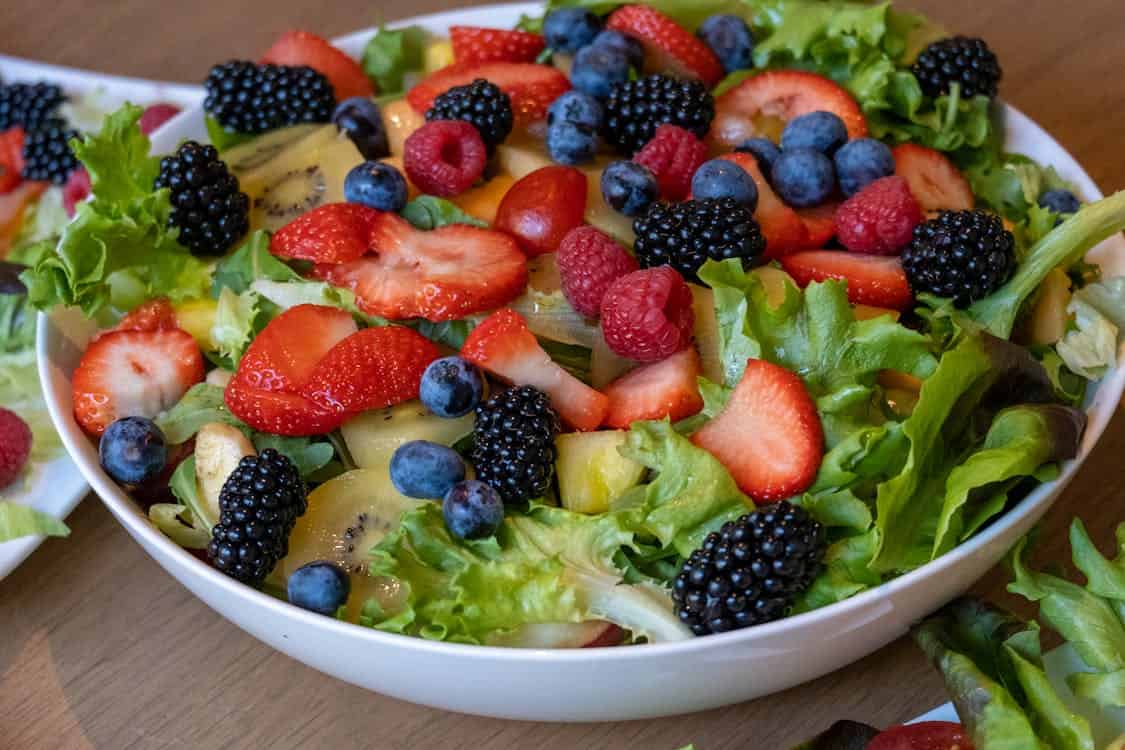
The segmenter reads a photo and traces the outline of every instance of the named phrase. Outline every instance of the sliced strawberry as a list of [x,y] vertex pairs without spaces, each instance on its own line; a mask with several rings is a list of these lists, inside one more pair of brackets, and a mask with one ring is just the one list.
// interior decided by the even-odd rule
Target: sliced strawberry
[[17,187],[22,181],[22,171],[24,167],[23,151],[25,132],[21,127],[13,127],[0,133],[0,194],[8,193]]
[[363,329],[335,345],[317,365],[306,385],[301,388],[301,394],[328,410],[348,414],[390,406],[418,397],[420,382],[424,369],[441,354],[435,344],[413,330],[396,326]]
[[321,206],[302,214],[285,225],[270,240],[270,252],[279,257],[305,260],[321,264],[337,264],[356,260],[365,254],[370,248],[371,233],[382,212],[364,205],[352,203],[335,203]]
[[24,181],[9,193],[0,195],[0,258],[4,257],[10,249],[21,228],[26,210],[49,187],[50,183],[43,181]]
[[373,85],[357,62],[322,38],[308,31],[294,30],[283,33],[262,57],[261,62],[292,66],[308,66],[323,74],[331,84],[338,102],[351,97],[371,97],[375,92]]
[[384,214],[374,226],[371,236],[371,247],[375,255],[340,265],[317,267],[317,274],[332,284],[353,290],[361,309],[370,314],[394,320],[424,318],[436,322],[463,318],[468,315],[495,309],[518,297],[527,285],[527,260],[512,237],[501,232],[459,224],[451,224],[432,231],[417,230],[396,214]]
[[835,222],[835,216],[840,204],[834,200],[819,206],[795,210],[805,226],[807,237],[805,247],[809,249],[818,249],[823,247],[836,235]]
[[545,40],[541,35],[517,30],[462,26],[452,26],[449,31],[455,63],[464,65],[491,62],[533,63],[545,46]]
[[795,70],[779,70],[757,73],[716,99],[716,116],[712,124],[709,139],[721,147],[734,148],[750,138],[762,134],[760,118],[776,119],[787,121],[814,111],[828,111],[836,114],[844,121],[851,139],[865,137],[868,131],[865,118],[854,98],[843,88],[831,80],[810,72]]
[[473,330],[462,348],[462,357],[488,371],[517,385],[530,385],[547,394],[561,418],[576,430],[587,431],[596,429],[604,420],[608,407],[608,400],[606,396],[583,383],[551,359],[528,328],[524,319],[517,313],[509,309],[503,309],[493,314]]
[[326,409],[305,397],[294,393],[269,391],[253,387],[235,377],[228,385],[224,394],[224,401],[232,414],[256,430],[273,434],[291,436],[303,436],[327,434],[338,428],[346,420],[347,414]]
[[296,306],[278,315],[254,338],[240,362],[234,379],[249,387],[269,391],[296,391],[308,381],[317,365],[336,344],[356,332],[357,327],[351,315],[338,308],[306,304]]
[[73,217],[76,213],[78,204],[90,196],[92,189],[89,173],[84,166],[80,165],[72,171],[62,189],[63,195],[63,205],[68,217]]
[[89,344],[81,359],[72,379],[72,393],[76,420],[89,435],[99,436],[113,421],[128,416],[155,417],[178,402],[187,390],[204,378],[203,358],[198,345],[190,335],[179,329],[146,331],[116,331],[105,334]]
[[144,303],[126,315],[113,330],[124,330],[149,331],[175,329],[179,327],[173,306],[167,298],[159,297]]
[[741,166],[753,179],[758,189],[759,198],[755,216],[766,239],[765,258],[776,259],[789,253],[808,248],[810,244],[810,235],[808,227],[797,212],[782,201],[774,192],[770,184],[763,175],[757,161],[750,153],[732,152],[721,157]]
[[692,436],[692,442],[711,453],[726,467],[741,489],[757,503],[764,504],[801,493],[811,485],[818,471],[823,455],[823,433],[815,405],[800,377],[784,368],[764,360],[750,359],[743,376],[722,412]]
[[694,347],[689,347],[662,361],[641,366],[627,373],[608,385],[604,392],[609,401],[609,409],[603,424],[608,428],[627,429],[634,422],[668,418],[674,422],[696,414],[704,407],[698,384],[701,368],[699,356]]
[[718,83],[725,73],[718,59],[707,45],[668,16],[653,8],[643,5],[627,5],[614,12],[607,21],[607,28],[621,32],[640,41],[645,49],[646,69],[654,72],[669,73],[676,76],[700,79],[710,87]]
[[975,205],[975,198],[969,183],[953,163],[941,152],[921,145],[906,143],[893,148],[897,176],[905,178],[912,192],[924,211],[957,210],[972,210]]
[[782,257],[781,263],[785,271],[803,288],[811,283],[833,279],[847,281],[848,297],[851,303],[900,310],[905,310],[911,304],[913,297],[899,258],[891,256],[880,256],[829,250],[818,250],[801,252]]
[[488,80],[502,89],[510,98],[517,126],[523,127],[546,118],[549,106],[557,98],[571,88],[569,79],[558,69],[550,66],[527,63],[513,63],[498,62],[475,65],[451,65],[432,74],[408,92],[407,100],[417,112],[424,113],[429,110],[437,96],[454,87],[467,84],[479,78]]

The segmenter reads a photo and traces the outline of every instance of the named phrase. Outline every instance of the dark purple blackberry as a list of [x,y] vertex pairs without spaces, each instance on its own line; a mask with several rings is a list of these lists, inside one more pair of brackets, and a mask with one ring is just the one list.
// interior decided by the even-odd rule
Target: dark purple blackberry
[[180,229],[178,241],[197,255],[222,255],[239,241],[248,231],[249,200],[246,194],[240,191],[238,179],[231,174],[213,146],[188,141],[181,145],[174,155],[164,157],[160,163],[160,171],[155,183],[155,188],[170,188],[172,209],[169,224]]
[[997,96],[999,83],[1002,78],[1002,70],[996,56],[982,39],[957,36],[932,43],[919,56],[912,69],[926,96],[935,97],[950,93],[952,84],[959,83],[962,98],[971,98],[978,95],[984,95],[991,99]]
[[59,86],[42,82],[38,82],[33,84],[19,83],[0,85],[0,131],[19,126],[29,131],[41,128],[47,121],[55,117],[56,111],[65,98]]
[[69,145],[70,140],[79,136],[78,132],[68,128],[62,119],[49,119],[37,129],[28,131],[25,136],[23,151],[24,164],[22,175],[26,180],[49,181],[56,185],[64,185],[70,175],[79,164]]
[[605,102],[605,116],[602,132],[604,138],[622,154],[631,156],[651,140],[660,125],[670,123],[690,131],[701,138],[707,133],[715,114],[714,99],[703,83],[695,80],[682,80],[658,74],[654,74],[634,81],[627,81],[614,86]]
[[463,120],[473,125],[479,133],[489,153],[505,141],[512,131],[514,120],[510,97],[497,86],[484,79],[478,79],[467,85],[454,87],[439,95],[425,116],[427,121],[440,120]]
[[641,269],[669,265],[691,280],[697,279],[698,269],[709,259],[720,261],[738,257],[746,265],[760,257],[766,249],[766,241],[750,209],[733,198],[725,197],[670,204],[659,202],[654,203],[634,221],[635,241],[635,254]]
[[290,125],[329,122],[336,105],[334,90],[324,75],[307,66],[285,66],[244,61],[231,61],[212,67],[204,83],[206,94],[204,108],[223,128],[237,133],[255,134]]
[[910,285],[915,293],[927,292],[940,297],[952,299],[957,307],[964,308],[994,292],[1009,279],[1016,265],[1014,236],[1004,228],[1001,218],[994,214],[978,210],[974,211],[947,211],[915,228],[911,243],[903,252],[902,263]]
[[720,633],[765,623],[784,617],[800,593],[809,587],[820,571],[826,545],[824,528],[800,508],[784,501],[762,508],[723,525],[720,531],[709,534],[683,565],[673,584],[672,596],[678,618],[697,635]]
[[224,484],[219,497],[220,521],[213,529],[207,552],[212,565],[232,578],[255,587],[260,586],[275,566],[288,552],[288,539],[296,521],[307,510],[307,489],[291,461],[273,449],[266,449],[260,455],[244,457]]
[[560,418],[544,393],[530,386],[521,386],[504,391],[477,407],[471,457],[478,479],[493,487],[506,503],[523,503],[543,496],[551,486],[557,454],[554,440],[561,430]]

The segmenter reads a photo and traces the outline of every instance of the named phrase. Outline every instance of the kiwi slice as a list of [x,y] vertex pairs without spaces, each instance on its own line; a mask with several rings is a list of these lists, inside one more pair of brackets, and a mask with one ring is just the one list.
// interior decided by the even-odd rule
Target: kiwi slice
[[305,124],[292,126],[269,132],[230,149],[223,154],[223,160],[237,177],[270,161],[289,146],[318,130],[321,126],[314,124]]
[[272,232],[276,231],[292,220],[304,213],[326,203],[327,183],[326,177],[318,165],[310,165],[284,174],[264,188],[262,193],[253,199],[252,208],[252,223],[255,228],[265,229]]
[[392,455],[400,445],[413,440],[424,440],[450,446],[472,432],[474,420],[472,413],[456,419],[443,419],[430,412],[420,401],[414,400],[391,407],[366,412],[351,419],[342,426],[341,432],[352,458],[359,467],[388,473]]

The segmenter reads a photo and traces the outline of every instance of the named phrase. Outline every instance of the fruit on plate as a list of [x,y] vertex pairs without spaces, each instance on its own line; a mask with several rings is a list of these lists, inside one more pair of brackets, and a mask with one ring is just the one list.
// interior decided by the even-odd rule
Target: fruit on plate
[[654,202],[633,221],[636,238],[634,252],[641,268],[669,266],[689,280],[697,280],[697,274],[707,260],[739,259],[747,267],[765,253],[766,242],[750,208],[731,197],[690,200],[680,203]]
[[308,66],[324,75],[332,86],[336,101],[342,101],[351,97],[371,97],[375,92],[370,80],[357,62],[322,38],[308,31],[294,30],[282,34],[262,57],[262,62],[290,66]]
[[618,31],[641,42],[645,53],[646,70],[702,80],[709,87],[713,87],[723,76],[723,69],[718,59],[707,45],[668,16],[649,6],[637,4],[624,6],[611,14],[606,25],[608,29]]
[[462,65],[469,65],[493,62],[528,63],[534,62],[545,46],[545,40],[541,35],[518,30],[499,29],[457,25],[450,28],[449,33],[455,63]]
[[283,391],[296,392],[306,384],[320,362],[333,347],[356,332],[357,326],[351,315],[341,309],[306,304],[293,307],[278,315],[254,338],[241,359],[235,378],[253,388],[278,392]]
[[670,124],[663,124],[658,127],[652,139],[633,157],[634,161],[648,168],[656,178],[660,188],[661,198],[668,201],[682,201],[691,193],[693,177],[706,160],[708,147],[689,130]]
[[382,105],[381,112],[390,150],[392,154],[401,156],[404,152],[404,146],[406,139],[426,122],[424,112],[419,112],[405,99],[400,99]]
[[556,165],[539,169],[518,180],[504,196],[497,209],[494,227],[513,236],[528,258],[555,252],[564,238],[569,232],[582,224],[586,206],[588,182],[586,176],[574,167]]
[[301,214],[278,230],[270,239],[270,252],[278,257],[324,264],[340,264],[356,260],[371,250],[372,231],[384,213],[359,203],[333,203],[321,206]]
[[824,448],[824,437],[816,407],[799,376],[780,366],[764,360],[750,359],[742,377],[722,411],[691,436],[693,443],[711,453],[725,466],[743,491],[758,503],[765,503],[799,494],[810,486],[820,466]]
[[478,186],[471,188],[460,194],[449,199],[463,211],[473,217],[493,225],[496,220],[498,208],[501,201],[515,183],[516,179],[507,173],[496,175],[486,182]]
[[969,183],[953,163],[942,153],[927,147],[911,143],[905,143],[894,147],[895,174],[906,180],[913,194],[925,212],[945,210],[971,210],[975,205],[975,198]]
[[923,213],[908,184],[902,177],[890,176],[875,181],[847,200],[839,209],[834,218],[835,232],[843,246],[851,251],[879,255],[898,255],[911,241],[915,228],[923,221]]
[[659,361],[690,346],[694,326],[692,293],[678,272],[667,266],[631,272],[615,281],[606,292],[601,309],[602,331],[608,347],[618,355],[641,362]]
[[802,287],[811,283],[833,279],[847,282],[848,299],[854,304],[861,304],[903,311],[913,302],[913,295],[901,262],[897,257],[855,253],[831,250],[801,251],[781,258],[783,269]]
[[33,438],[30,428],[24,420],[13,411],[0,407],[0,489],[7,487],[20,475],[27,463],[31,453]]
[[13,127],[0,133],[0,194],[8,193],[23,181],[22,173],[24,168],[24,158],[23,154],[25,135],[23,127]]
[[698,381],[701,371],[700,358],[694,347],[689,347],[661,361],[643,365],[632,370],[602,389],[609,401],[609,408],[604,421],[605,426],[617,429],[628,429],[634,422],[667,419],[675,422],[698,413],[703,407]]
[[1007,282],[1016,269],[1016,240],[997,215],[978,210],[974,211],[943,211],[937,217],[922,224],[915,230],[912,241],[903,253],[902,264],[911,287],[918,293],[924,292],[951,299],[957,307],[963,308],[990,295]]
[[[713,291],[708,287],[695,284],[689,284],[693,297],[694,335],[694,344],[699,357],[699,374],[716,383],[724,382],[723,364],[721,354],[721,339],[717,314],[716,315]],[[769,265],[762,269],[771,269]]]
[[478,479],[493,488],[507,504],[523,504],[550,494],[557,456],[555,440],[563,428],[547,394],[532,386],[522,385],[500,392],[479,406],[476,411],[471,457]]
[[451,65],[430,75],[409,91],[406,98],[415,111],[423,114],[429,110],[438,96],[454,87],[466,85],[478,79],[484,79],[500,87],[510,98],[517,127],[523,127],[546,118],[548,107],[558,96],[570,89],[570,82],[565,75],[553,67],[531,63],[490,62],[473,65]]
[[242,431],[228,424],[213,421],[202,426],[196,435],[194,448],[196,481],[201,502],[198,513],[206,526],[210,528],[219,522],[220,510],[219,498],[224,484],[237,467],[243,457],[257,454],[254,446]]
[[621,430],[611,430],[586,433],[572,433],[561,435],[556,439],[557,452],[556,471],[559,484],[559,498],[563,507],[573,512],[591,514],[603,513],[609,510],[612,502],[621,496],[626,490],[639,484],[645,473],[645,466],[623,455],[619,450],[624,446],[628,433]]
[[391,407],[364,412],[345,421],[340,429],[349,452],[359,468],[385,472],[389,471],[390,460],[397,448],[410,441],[424,440],[443,445],[451,446],[472,432],[474,420],[472,413],[458,418],[450,419],[436,416],[417,401],[408,401]]
[[1056,268],[1051,271],[1044,280],[1037,299],[1023,326],[1022,333],[1025,341],[1030,345],[1047,346],[1055,344],[1065,335],[1070,318],[1067,308],[1072,297],[1070,277],[1061,269]]
[[959,724],[948,722],[931,721],[892,727],[874,737],[867,746],[867,750],[952,750],[973,750],[973,746],[963,727]]
[[623,156],[630,157],[643,148],[654,136],[661,125],[672,124],[687,130],[700,138],[707,134],[715,114],[714,100],[707,86],[698,81],[659,74],[651,74],[640,79],[627,81],[614,85],[604,103],[605,117],[601,133],[603,138]]
[[721,157],[739,165],[753,180],[758,190],[758,202],[754,216],[766,241],[765,258],[777,259],[791,252],[807,248],[810,243],[809,230],[800,214],[788,206],[779,198],[762,172],[757,160],[751,154],[739,152],[725,154]]
[[610,286],[619,278],[638,269],[637,261],[621,244],[597,228],[583,225],[572,230],[563,238],[556,256],[560,287],[567,300],[576,311],[587,317],[594,318],[599,316],[602,302]]

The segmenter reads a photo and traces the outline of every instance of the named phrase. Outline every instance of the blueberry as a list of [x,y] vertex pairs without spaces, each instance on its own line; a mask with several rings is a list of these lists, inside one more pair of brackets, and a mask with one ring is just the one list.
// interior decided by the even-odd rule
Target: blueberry
[[116,481],[123,484],[140,484],[156,477],[166,467],[167,449],[165,436],[152,420],[141,417],[125,417],[113,422],[102,435],[99,446],[99,457],[102,468]]
[[478,480],[467,480],[459,483],[452,487],[443,499],[442,510],[446,527],[452,535],[460,539],[471,540],[486,538],[494,535],[501,525],[504,515],[504,506],[501,498],[494,488]]
[[841,119],[833,113],[824,111],[816,111],[798,117],[788,122],[782,133],[780,144],[783,151],[807,148],[815,150],[830,156],[848,141],[847,128]]
[[714,53],[727,73],[752,68],[755,41],[749,27],[741,17],[734,15],[715,15],[706,19],[697,31],[697,35]]
[[624,52],[605,46],[589,45],[578,51],[574,58],[570,73],[572,86],[579,91],[600,99],[606,98],[614,86],[629,80],[631,68]]
[[379,107],[368,97],[357,96],[346,99],[337,106],[332,117],[333,123],[351,139],[365,159],[376,160],[390,155],[389,142]]
[[617,30],[606,29],[598,33],[592,42],[592,46],[603,46],[619,50],[625,54],[631,67],[639,71],[644,67],[644,49],[640,41]]
[[598,138],[596,132],[587,126],[567,121],[559,120],[548,128],[546,143],[551,158],[558,163],[572,166],[588,163],[595,159],[598,147]]
[[543,26],[543,32],[548,47],[558,52],[573,53],[590,44],[602,28],[602,22],[599,17],[586,9],[575,7],[568,7],[553,11],[546,16]]
[[729,197],[744,205],[752,212],[756,209],[759,197],[757,187],[750,175],[738,165],[725,159],[716,159],[703,163],[692,178],[691,188],[693,197],[697,199],[722,198]]
[[835,167],[841,188],[845,195],[852,196],[874,181],[895,174],[895,162],[891,149],[883,143],[874,139],[864,138],[848,142],[836,152],[834,159]]
[[460,455],[449,447],[424,440],[415,440],[402,444],[393,454],[390,465],[390,479],[398,491],[409,497],[425,499],[441,499],[451,487],[465,478],[466,466]]
[[602,124],[604,113],[602,105],[596,98],[578,91],[571,90],[558,97],[550,106],[548,112],[548,126],[560,121],[566,121],[585,126],[594,130],[599,129]]
[[775,163],[772,172],[772,185],[787,205],[799,208],[816,206],[826,201],[832,194],[835,187],[835,175],[832,161],[821,152],[808,148],[784,151]]
[[331,562],[323,561],[315,561],[302,566],[289,575],[287,586],[289,602],[298,607],[328,616],[334,616],[339,608],[345,604],[350,593],[350,578],[347,573]]
[[771,141],[765,138],[755,137],[745,141],[734,150],[751,154],[755,157],[764,176],[769,176],[774,164],[781,153],[781,149]]
[[472,364],[457,356],[450,356],[433,361],[423,373],[420,386],[420,401],[435,415],[445,418],[457,418],[469,413],[482,401],[484,393],[484,381],[480,370]]
[[1077,213],[1081,207],[1081,203],[1077,197],[1070,191],[1065,189],[1052,189],[1041,194],[1038,200],[1038,205],[1043,208],[1048,209],[1059,214],[1070,214]]
[[658,197],[659,189],[655,176],[647,167],[628,160],[619,160],[608,165],[601,177],[601,190],[606,203],[619,212],[627,216],[634,217],[645,211]]
[[383,162],[367,161],[352,168],[345,177],[344,190],[345,198],[348,202],[362,204],[381,211],[394,212],[402,211],[407,202],[408,190],[405,178],[394,166]]

